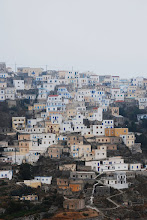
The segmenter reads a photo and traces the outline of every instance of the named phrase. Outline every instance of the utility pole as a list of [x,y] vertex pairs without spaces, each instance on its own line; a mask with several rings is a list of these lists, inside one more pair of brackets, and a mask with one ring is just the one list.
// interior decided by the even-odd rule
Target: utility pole
[[47,64],[46,66],[46,72],[47,70]]
[[16,164],[16,146],[15,148],[15,166]]
[[15,74],[16,72],[16,62],[15,64]]

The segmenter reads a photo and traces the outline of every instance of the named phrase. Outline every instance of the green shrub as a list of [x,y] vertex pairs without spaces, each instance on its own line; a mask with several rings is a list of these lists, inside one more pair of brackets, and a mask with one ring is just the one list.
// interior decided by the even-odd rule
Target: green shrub
[[84,215],[85,217],[90,215],[87,213],[83,213],[83,217]]

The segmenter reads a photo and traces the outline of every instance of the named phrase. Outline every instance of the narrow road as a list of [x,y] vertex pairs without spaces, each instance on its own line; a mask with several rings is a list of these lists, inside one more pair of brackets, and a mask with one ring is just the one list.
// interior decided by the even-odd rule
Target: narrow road
[[102,211],[101,211],[97,208],[93,206],[87,205],[86,208],[89,208],[94,210],[101,214],[102,216],[106,217],[103,213]]
[[96,186],[100,183],[103,184],[101,181],[102,180],[96,180],[99,176],[103,174],[104,173],[102,173],[98,174],[94,179],[98,182],[97,183],[93,185],[92,196],[91,194],[90,200],[91,206],[93,204],[94,194]]
[[[96,186],[100,183],[102,183],[101,180],[95,180],[98,182],[93,185],[92,194],[90,198],[90,204],[92,205],[87,205],[86,207],[94,210],[101,214],[103,217],[107,218],[107,216],[105,216],[103,212],[101,210],[94,206],[93,205],[94,194]],[[98,175],[93,179],[95,179],[101,175],[102,173]],[[114,219],[110,218],[108,219],[112,219],[112,220]]]
[[[116,209],[120,207],[122,207],[111,199],[114,197],[120,195],[124,193],[123,191],[119,190],[119,193],[116,194],[108,197],[106,199],[114,205],[116,206],[112,208],[104,208],[104,209],[102,208],[98,209],[97,207],[93,206],[93,202],[95,189],[96,187],[99,183],[102,184],[104,183],[100,180],[96,180],[102,173],[98,175],[97,175],[94,179],[98,182],[93,185],[92,193],[90,199],[90,204],[92,205],[88,205],[85,207],[90,208],[98,212],[103,216],[107,218],[109,218],[101,211],[104,210],[106,211]],[[109,219],[112,219],[110,216]]]
[[112,198],[116,196],[120,195],[124,193],[123,191],[119,190],[119,193],[108,197],[106,198],[109,202],[113,203],[116,207],[110,208],[100,209],[103,210],[112,210],[120,207],[120,205],[115,202],[110,198]]

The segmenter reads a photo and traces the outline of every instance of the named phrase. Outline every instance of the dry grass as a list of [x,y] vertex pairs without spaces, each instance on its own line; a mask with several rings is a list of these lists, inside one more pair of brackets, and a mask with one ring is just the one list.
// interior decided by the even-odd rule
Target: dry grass
[[51,220],[73,220],[80,219],[84,219],[92,217],[97,217],[99,215],[96,211],[91,209],[86,209],[88,210],[74,212],[76,211],[71,212],[67,211],[58,213],[53,217],[52,216]]

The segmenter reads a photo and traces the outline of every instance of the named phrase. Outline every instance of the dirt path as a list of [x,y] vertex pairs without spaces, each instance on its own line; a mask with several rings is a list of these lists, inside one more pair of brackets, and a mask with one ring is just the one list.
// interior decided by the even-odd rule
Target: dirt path
[[108,197],[106,198],[109,202],[113,203],[116,207],[112,208],[106,208],[108,209],[104,208],[106,209],[100,209],[103,210],[111,210],[121,207],[120,205],[115,202],[110,198],[112,198],[116,196],[120,195],[124,193],[123,191],[119,190],[119,193],[116,194]]
[[[103,184],[101,180],[95,180],[98,182],[93,185],[92,193],[90,199],[90,204],[92,205],[88,205],[85,207],[90,208],[96,211],[102,215],[103,217],[108,218],[113,220],[113,218],[109,217],[108,217],[101,211],[104,210],[106,211],[116,209],[120,207],[122,206],[118,204],[112,200],[112,198],[122,194],[124,193],[123,191],[119,190],[119,193],[116,194],[108,197],[106,199],[114,205],[116,206],[112,208],[104,208],[104,209],[102,208],[98,209],[97,207],[93,206],[93,202],[95,189],[98,184]],[[98,175],[94,178],[97,179],[102,173]]]

